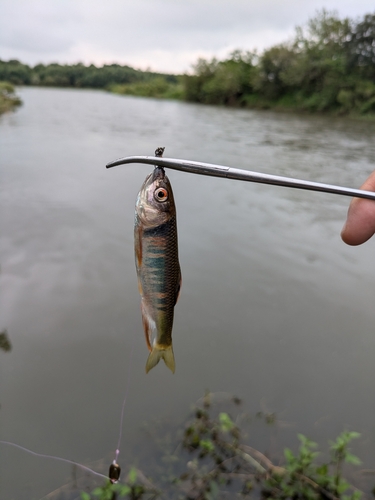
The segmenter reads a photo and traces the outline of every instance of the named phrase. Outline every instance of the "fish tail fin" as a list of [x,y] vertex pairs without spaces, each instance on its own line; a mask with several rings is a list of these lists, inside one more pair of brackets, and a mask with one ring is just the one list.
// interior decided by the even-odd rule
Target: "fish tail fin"
[[156,344],[155,343],[150,353],[146,363],[146,374],[159,363],[160,359],[163,359],[167,367],[174,373],[175,371],[175,361],[173,352],[172,345],[166,347],[162,347]]

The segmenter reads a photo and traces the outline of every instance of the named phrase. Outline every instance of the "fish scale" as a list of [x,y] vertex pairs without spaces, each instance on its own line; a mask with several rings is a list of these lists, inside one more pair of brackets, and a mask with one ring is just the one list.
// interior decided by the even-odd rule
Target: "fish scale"
[[153,293],[157,294],[158,302],[167,305],[168,300],[172,299],[171,286],[174,281],[174,277],[179,270],[174,258],[174,249],[177,244],[175,227],[175,219],[171,219],[169,222],[158,228],[158,231],[153,230],[144,232],[144,246],[148,249],[145,250],[144,265],[149,268],[149,285]]

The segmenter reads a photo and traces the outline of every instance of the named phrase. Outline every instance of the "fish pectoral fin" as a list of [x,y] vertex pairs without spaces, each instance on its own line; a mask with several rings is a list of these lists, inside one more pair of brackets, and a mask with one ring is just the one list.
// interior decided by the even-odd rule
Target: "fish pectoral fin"
[[155,344],[152,349],[151,353],[150,353],[146,363],[146,374],[159,363],[160,359],[163,359],[167,367],[174,373],[175,371],[175,363],[172,345],[167,347],[162,347],[156,344]]
[[143,233],[142,229],[140,226],[136,227],[134,233],[135,241],[135,245],[136,265],[137,269],[141,268],[142,260],[142,233]]

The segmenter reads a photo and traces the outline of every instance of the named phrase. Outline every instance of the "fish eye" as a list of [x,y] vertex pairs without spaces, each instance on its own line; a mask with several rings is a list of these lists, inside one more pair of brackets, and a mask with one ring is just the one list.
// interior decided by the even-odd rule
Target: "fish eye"
[[155,199],[160,202],[163,202],[167,200],[168,198],[168,193],[166,189],[162,188],[159,188],[155,190],[154,195]]

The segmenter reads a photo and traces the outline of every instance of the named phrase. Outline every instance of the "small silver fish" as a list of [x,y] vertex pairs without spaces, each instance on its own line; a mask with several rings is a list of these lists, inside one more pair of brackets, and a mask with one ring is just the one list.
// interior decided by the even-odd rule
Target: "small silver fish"
[[[172,330],[175,305],[179,295],[181,284],[181,274],[178,256],[178,250],[176,216],[176,211],[172,189],[168,178],[162,167],[156,167],[152,173],[147,176],[141,188],[136,201],[134,230],[135,240],[135,258],[139,289],[142,299],[141,303],[142,319],[148,349],[151,351],[146,364],[146,374],[162,359],[173,374],[175,370],[175,363],[172,345]],[[152,334],[156,328],[156,333],[152,342]]]

